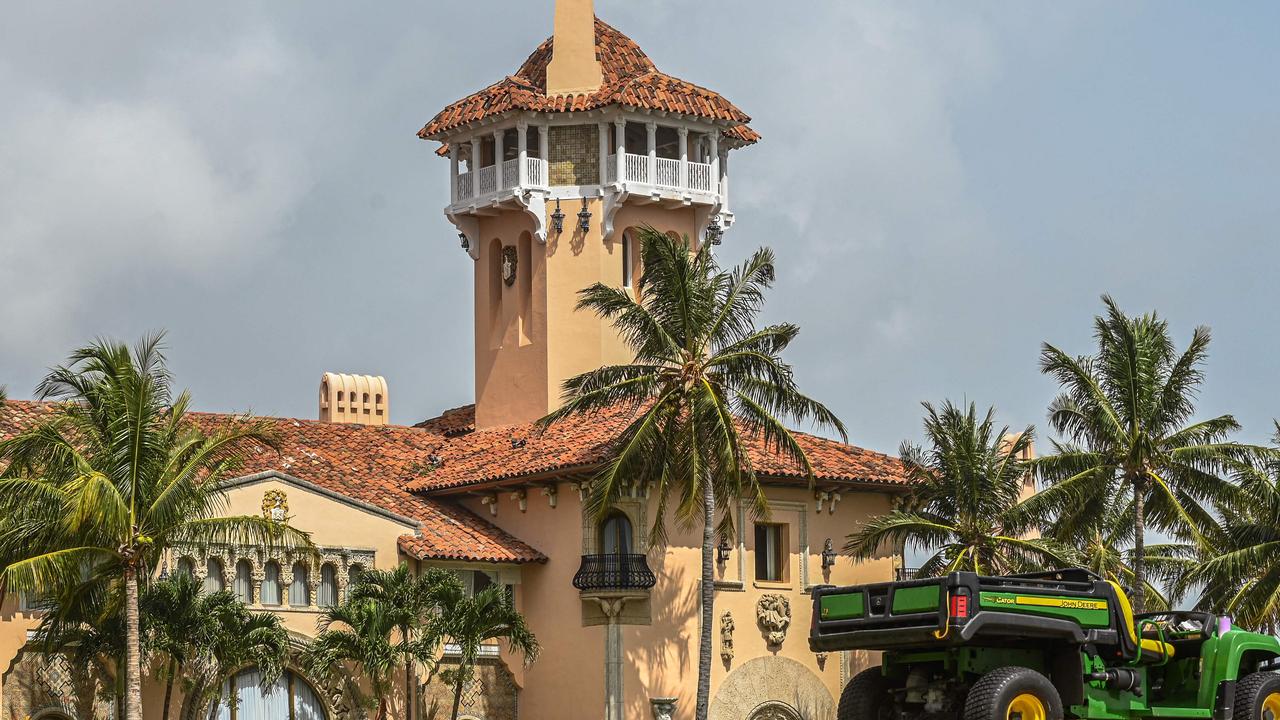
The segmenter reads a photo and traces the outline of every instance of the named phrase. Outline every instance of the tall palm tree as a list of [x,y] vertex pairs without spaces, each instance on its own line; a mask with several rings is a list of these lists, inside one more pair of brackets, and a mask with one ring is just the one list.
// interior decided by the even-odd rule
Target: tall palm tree
[[490,641],[505,640],[511,652],[519,652],[527,663],[537,660],[539,645],[535,635],[530,631],[522,614],[515,609],[505,589],[500,586],[492,586],[468,597],[459,584],[442,588],[441,595],[440,634],[447,637],[459,653],[457,666],[446,674],[446,679],[454,684],[454,699],[451,716],[452,720],[458,720],[463,686],[473,673],[482,645]]
[[913,488],[902,508],[873,519],[848,537],[844,550],[856,560],[868,559],[892,546],[933,552],[918,570],[919,577],[935,576],[958,570],[997,574],[1070,564],[1073,556],[1069,547],[1052,540],[1033,536],[1034,519],[1025,512],[1022,499],[1029,471],[1023,458],[1034,439],[1034,428],[1029,426],[1015,436],[1010,436],[1008,427],[996,428],[993,407],[980,418],[973,402],[963,409],[946,400],[939,409],[926,401],[924,426],[929,448],[905,442],[900,452]]
[[146,628],[142,634],[144,651],[158,658],[160,665],[157,672],[166,685],[161,715],[162,720],[169,719],[173,688],[189,663],[207,641],[210,616],[202,605],[202,586],[189,573],[180,573],[152,584],[141,593],[139,604],[140,616],[146,619]]
[[165,549],[177,544],[235,543],[294,549],[311,545],[306,534],[258,516],[225,517],[226,498],[219,482],[237,467],[248,447],[271,442],[261,425],[252,422],[230,423],[206,435],[187,418],[189,394],[173,395],[159,335],[144,338],[132,351],[122,344],[100,340],[72,354],[69,364],[54,368],[36,390],[40,398],[61,401],[48,418],[0,445],[0,512],[11,517],[0,533],[1,582],[12,589],[37,591],[63,584],[90,566],[97,575],[119,577],[124,596],[126,720],[141,720],[141,660],[138,606],[140,588]]
[[[1133,543],[1132,503],[1130,498],[1118,497],[1101,507],[1097,521],[1082,528],[1050,524],[1045,534],[1077,551],[1078,564],[1092,571],[1101,577],[1137,591],[1130,549]],[[1171,561],[1170,553],[1179,552],[1174,544],[1156,546],[1145,546],[1144,564],[1149,570],[1155,567],[1166,568]],[[1164,610],[1170,607],[1168,598],[1148,576],[1143,587],[1145,607],[1152,610]],[[1037,502],[1034,497],[1029,504]]]
[[375,720],[386,720],[388,716],[388,698],[392,683],[392,675],[399,665],[400,652],[392,641],[392,635],[397,629],[397,618],[384,603],[364,598],[350,597],[342,602],[323,611],[317,625],[319,632],[303,655],[303,662],[310,672],[318,677],[332,677],[348,664],[355,666],[370,683],[376,708]]
[[701,621],[696,718],[706,720],[709,700],[714,596],[714,551],[717,535],[733,535],[731,504],[749,497],[758,516],[768,516],[767,502],[746,450],[747,440],[762,439],[768,448],[790,459],[801,474],[813,479],[810,461],[782,420],[809,421],[845,436],[843,425],[826,407],[799,392],[790,366],[779,357],[800,331],[795,325],[784,323],[756,329],[756,321],[775,276],[773,252],[762,248],[734,271],[721,271],[708,243],[694,252],[687,237],[680,242],[647,227],[640,234],[644,270],[635,292],[598,283],[580,291],[578,306],[612,322],[635,358],[632,364],[608,366],[572,378],[564,384],[564,405],[541,421],[546,426],[574,415],[587,415],[619,407],[633,409],[633,419],[617,438],[613,457],[593,479],[588,508],[602,518],[619,498],[624,484],[635,480],[651,483],[658,499],[652,536],[665,539],[664,519],[674,497],[677,520],[702,526]]
[[[1035,461],[1036,472],[1049,483],[1039,502],[1057,508],[1059,526],[1086,533],[1102,517],[1096,510],[1120,496],[1133,499],[1133,585],[1145,588],[1145,536],[1148,523],[1179,538],[1199,540],[1199,528],[1213,520],[1202,504],[1232,492],[1225,475],[1246,467],[1271,453],[1265,448],[1228,441],[1240,426],[1231,414],[1194,422],[1195,395],[1201,383],[1211,333],[1204,326],[1196,329],[1186,350],[1177,354],[1166,322],[1153,313],[1131,318],[1125,315],[1110,297],[1104,296],[1105,314],[1095,319],[1096,355],[1075,357],[1046,342],[1041,353],[1041,370],[1056,379],[1063,390],[1049,408],[1049,423],[1065,440],[1054,443],[1054,453]],[[1135,595],[1135,610],[1141,612],[1145,605],[1144,593]]]
[[461,592],[461,583],[456,574],[447,570],[431,568],[421,575],[413,576],[407,564],[402,562],[395,570],[377,570],[364,572],[351,589],[351,597],[356,600],[366,600],[380,604],[396,629],[397,640],[394,650],[404,664],[405,680],[405,718],[413,720],[414,712],[415,669],[419,663],[432,661],[438,641],[435,632],[439,626],[433,619],[439,613],[441,598],[455,587]]
[[82,581],[62,584],[41,594],[40,606],[44,614],[32,637],[32,644],[46,654],[64,653],[74,667],[93,671],[103,682],[110,684],[116,716],[122,716],[125,705],[124,674],[122,670],[126,636],[123,609],[123,595],[119,578],[107,580],[88,577]]

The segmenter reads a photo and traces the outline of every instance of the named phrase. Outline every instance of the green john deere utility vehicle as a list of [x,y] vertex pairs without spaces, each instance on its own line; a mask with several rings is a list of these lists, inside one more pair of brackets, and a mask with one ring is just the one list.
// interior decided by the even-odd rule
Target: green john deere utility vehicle
[[839,701],[838,720],[1057,720],[1067,716],[1091,720],[1129,720],[1135,718],[1212,718],[1216,720],[1280,720],[1280,675],[1269,670],[1280,665],[1280,643],[1273,637],[1232,628],[1229,621],[1206,613],[1177,611],[1135,615],[1122,588],[1083,569],[1068,570],[995,577],[960,571],[944,577],[846,587],[821,586],[813,590],[814,613],[809,646],[813,651],[880,650],[883,663],[857,674],[846,686]]

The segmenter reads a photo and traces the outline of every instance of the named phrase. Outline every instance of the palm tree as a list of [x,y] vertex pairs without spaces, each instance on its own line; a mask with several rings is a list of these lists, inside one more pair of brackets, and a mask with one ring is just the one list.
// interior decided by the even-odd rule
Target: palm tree
[[527,663],[536,660],[539,650],[538,641],[526,624],[524,617],[514,607],[505,589],[500,586],[492,586],[468,597],[460,585],[443,587],[441,594],[440,635],[447,636],[458,651],[458,665],[445,676],[454,684],[454,698],[451,719],[458,720],[463,686],[471,676],[480,653],[481,646],[490,641],[505,640],[511,652],[519,652]]
[[[1077,552],[1078,564],[1106,579],[1127,588],[1137,589],[1131,556],[1128,550],[1133,544],[1132,503],[1125,498],[1114,498],[1102,508],[1097,521],[1084,528],[1060,528],[1051,524],[1045,535],[1073,548]],[[1145,546],[1144,564],[1148,569],[1169,567],[1172,553],[1180,552],[1175,544]],[[1148,577],[1143,586],[1145,607],[1155,610],[1165,610],[1170,608],[1169,600]],[[1036,503],[1034,497],[1029,504]]]
[[267,612],[250,612],[229,590],[202,596],[201,611],[208,617],[199,651],[192,654],[186,668],[185,679],[186,690],[180,715],[183,720],[195,720],[207,711],[210,703],[218,699],[235,673],[246,667],[255,667],[261,674],[261,687],[265,689],[274,684],[284,671],[290,647],[289,635],[278,615]]
[[146,338],[132,351],[123,344],[100,341],[73,353],[68,365],[55,367],[36,390],[41,398],[61,401],[49,418],[0,445],[0,514],[11,516],[0,535],[0,558],[8,562],[0,571],[0,582],[13,589],[38,591],[66,583],[89,566],[98,577],[118,577],[123,586],[125,630],[125,719],[141,720],[141,657],[138,606],[140,589],[166,548],[179,544],[235,543],[294,549],[311,546],[307,536],[285,525],[257,516],[223,517],[227,501],[219,482],[237,467],[248,447],[271,442],[261,425],[251,422],[230,423],[206,435],[187,417],[188,393],[173,395],[160,344],[161,335]]
[[617,438],[613,457],[594,478],[588,508],[602,518],[617,500],[625,483],[638,480],[652,484],[658,499],[652,535],[660,541],[665,538],[664,519],[674,496],[677,519],[702,525],[701,621],[696,719],[706,719],[709,699],[714,597],[714,551],[717,535],[733,535],[731,506],[740,498],[750,498],[757,516],[768,516],[767,502],[746,450],[747,440],[762,439],[767,447],[793,461],[799,473],[812,480],[812,468],[804,452],[782,420],[809,421],[845,436],[843,425],[825,406],[799,393],[791,367],[779,357],[800,331],[795,325],[784,323],[756,329],[756,320],[775,277],[773,252],[763,248],[732,272],[721,271],[707,243],[693,253],[688,238],[678,242],[649,227],[640,233],[644,271],[634,292],[597,283],[579,292],[578,306],[611,321],[634,356],[633,364],[608,366],[572,378],[564,384],[564,405],[541,421],[546,426],[574,415],[589,415],[617,407],[633,410],[633,419]]
[[[1119,497],[1130,497],[1133,511],[1133,585],[1145,588],[1145,534],[1148,523],[1179,538],[1200,540],[1200,528],[1213,520],[1202,504],[1232,492],[1223,476],[1270,455],[1268,449],[1227,441],[1241,427],[1230,414],[1192,423],[1195,395],[1201,382],[1211,333],[1204,327],[1196,328],[1187,349],[1177,354],[1166,322],[1153,313],[1130,319],[1109,296],[1102,297],[1107,313],[1095,319],[1096,356],[1072,357],[1049,343],[1042,345],[1041,370],[1056,379],[1063,390],[1049,408],[1049,424],[1066,440],[1054,443],[1054,453],[1035,461],[1036,472],[1051,485],[1042,492],[1041,506],[1056,508],[1058,526],[1072,532],[1089,532],[1102,515],[1096,510]],[[1135,595],[1135,610],[1141,612],[1145,605],[1143,592]]]
[[973,402],[963,409],[946,400],[940,410],[926,401],[924,427],[930,448],[904,442],[900,453],[913,489],[902,508],[873,519],[848,537],[844,550],[856,560],[870,559],[889,546],[933,551],[917,572],[920,577],[935,576],[958,570],[997,574],[1070,564],[1073,556],[1069,548],[1052,540],[1032,536],[1035,520],[1024,511],[1022,497],[1029,471],[1023,458],[1031,445],[1035,429],[1029,426],[1015,436],[1010,436],[1008,427],[996,429],[993,407],[980,418]]
[[146,619],[146,630],[142,633],[144,650],[151,654],[163,656],[158,672],[166,686],[161,716],[163,720],[168,720],[171,704],[173,687],[194,655],[200,651],[207,639],[210,616],[202,603],[202,587],[189,573],[180,573],[152,584],[141,594],[139,604],[140,616]]
[[460,591],[461,585],[456,573],[433,567],[420,576],[411,575],[407,563],[402,563],[394,570],[376,570],[363,573],[351,589],[351,597],[356,601],[365,600],[378,603],[395,627],[398,641],[393,649],[405,666],[405,718],[412,720],[414,715],[415,668],[419,662],[429,662],[434,659],[434,650],[439,644],[434,632],[438,625],[432,618],[439,613],[440,597],[455,587]]
[[125,705],[124,674],[121,670],[126,636],[122,606],[122,594],[119,579],[105,580],[89,577],[82,581],[64,584],[42,594],[40,604],[45,613],[32,638],[32,644],[46,654],[65,653],[73,667],[91,669],[105,682],[110,682],[117,717],[122,716]]

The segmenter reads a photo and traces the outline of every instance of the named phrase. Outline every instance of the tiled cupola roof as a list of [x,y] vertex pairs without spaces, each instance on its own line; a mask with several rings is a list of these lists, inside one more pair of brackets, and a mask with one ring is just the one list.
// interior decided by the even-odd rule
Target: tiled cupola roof
[[438,140],[451,130],[511,111],[557,112],[580,112],[612,105],[678,114],[727,123],[725,135],[744,144],[756,143],[761,137],[747,125],[751,118],[718,93],[661,72],[634,41],[597,18],[595,22],[597,53],[604,77],[601,87],[592,93],[554,96],[547,96],[547,68],[552,56],[553,39],[548,39],[533,52],[515,74],[448,106],[422,128],[418,137]]

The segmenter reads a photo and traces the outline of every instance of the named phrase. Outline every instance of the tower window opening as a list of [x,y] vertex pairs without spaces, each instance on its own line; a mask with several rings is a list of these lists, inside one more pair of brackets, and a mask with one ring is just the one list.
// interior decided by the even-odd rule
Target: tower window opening
[[479,167],[489,167],[495,165],[495,144],[493,136],[488,136],[481,139],[480,148],[480,158]]
[[526,150],[529,157],[543,159],[541,156],[541,144],[540,140],[542,130],[540,126],[536,125],[530,125],[527,130],[526,139]]
[[668,159],[679,159],[679,138],[678,131],[674,128],[662,126],[656,127],[656,151],[657,157]]
[[517,130],[513,128],[505,131],[503,135],[503,161],[517,159],[519,154],[519,143]]
[[648,145],[647,130],[645,126],[641,124],[629,122],[625,124],[624,132],[625,146],[626,152],[630,154],[647,155],[648,151]]
[[624,288],[631,288],[633,284],[632,273],[632,247],[630,233],[623,233],[621,242],[622,282]]

